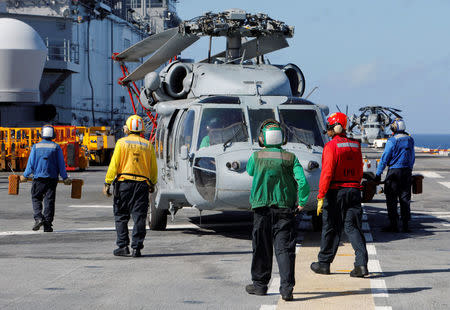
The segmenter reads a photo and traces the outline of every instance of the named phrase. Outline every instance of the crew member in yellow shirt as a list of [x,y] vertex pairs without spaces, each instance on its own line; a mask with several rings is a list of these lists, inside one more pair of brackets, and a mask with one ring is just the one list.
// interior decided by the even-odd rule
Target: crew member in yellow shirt
[[137,115],[132,115],[127,120],[124,129],[127,136],[118,140],[105,178],[105,182],[103,192],[107,197],[111,196],[110,187],[114,180],[114,210],[115,224],[117,235],[117,244],[118,248],[113,251],[114,256],[129,256],[130,252],[129,247],[130,241],[128,229],[128,222],[131,216],[133,217],[134,225],[131,244],[132,252],[131,256],[140,258],[146,233],[146,220],[149,202],[149,192],[154,192],[154,186],[157,181],[157,166],[154,148],[150,142],[139,135],[145,130],[142,118]]

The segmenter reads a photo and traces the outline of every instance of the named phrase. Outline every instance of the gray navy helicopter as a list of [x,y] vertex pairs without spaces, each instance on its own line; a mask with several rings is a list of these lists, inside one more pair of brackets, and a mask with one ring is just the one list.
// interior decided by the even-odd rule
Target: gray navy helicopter
[[349,131],[353,132],[353,129],[358,129],[359,133],[353,133],[353,137],[362,141],[362,143],[373,144],[379,139],[386,139],[390,136],[385,130],[392,123],[395,118],[403,118],[397,113],[402,111],[394,108],[379,106],[367,106],[359,109],[360,113],[360,116],[352,115],[351,120],[351,124],[349,128]]
[[[154,143],[158,166],[158,183],[150,204],[149,229],[162,230],[166,228],[168,215],[174,216],[179,209],[190,206],[201,210],[250,210],[249,198],[252,180],[246,171],[246,163],[253,152],[261,148],[257,143],[261,123],[269,118],[278,120],[283,126],[285,141],[283,148],[297,155],[312,190],[305,210],[313,214],[313,226],[317,228],[321,221],[315,214],[323,146],[329,140],[325,133],[325,117],[329,112],[328,107],[315,104],[302,98],[305,88],[304,75],[295,64],[275,65],[267,63],[264,55],[288,46],[287,39],[293,36],[294,28],[263,14],[253,15],[239,9],[232,9],[216,14],[209,12],[199,17],[181,23],[178,28],[173,28],[147,38],[117,55],[116,61],[138,61],[142,57],[154,53],[123,80],[124,84],[144,79],[144,85],[139,96],[143,106],[158,116]],[[158,72],[154,71],[198,40],[202,36],[208,36],[210,40],[208,57],[199,62],[193,63],[179,59],[168,64]],[[211,56],[212,37],[226,37],[226,51]]]

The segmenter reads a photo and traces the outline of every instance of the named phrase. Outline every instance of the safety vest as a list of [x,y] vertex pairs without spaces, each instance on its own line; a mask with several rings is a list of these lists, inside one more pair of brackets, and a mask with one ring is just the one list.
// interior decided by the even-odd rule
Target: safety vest
[[360,188],[360,184],[363,176],[363,167],[361,147],[359,142],[342,135],[336,135],[333,139],[326,144],[324,148],[322,160],[322,169],[319,187],[319,193],[318,198],[323,198],[330,187],[333,190],[341,187],[349,187]]
[[339,137],[331,141],[332,145],[335,145],[335,151],[337,155],[337,164],[335,169],[335,173],[332,182],[342,187],[359,187],[362,177],[363,172],[361,148],[359,142],[345,137]]
[[250,198],[250,202],[253,208],[269,206],[276,206],[279,208],[293,208],[298,200],[298,204],[303,206],[308,199],[309,193],[309,185],[305,177],[302,167],[294,154],[283,150],[279,148],[264,148],[263,150],[253,153],[248,162],[246,169],[250,176],[253,176],[252,186]]
[[155,152],[151,143],[137,135],[132,134],[118,140],[106,175],[105,182],[110,184],[117,176],[117,181],[131,180],[138,181],[146,181],[156,185],[157,179],[157,169]]

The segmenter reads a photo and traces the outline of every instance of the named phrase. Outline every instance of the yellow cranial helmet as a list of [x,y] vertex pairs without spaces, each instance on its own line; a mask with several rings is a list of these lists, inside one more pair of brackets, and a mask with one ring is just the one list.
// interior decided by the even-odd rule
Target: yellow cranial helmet
[[127,119],[126,124],[127,127],[130,132],[141,132],[145,129],[143,120],[140,116],[136,115],[132,115]]

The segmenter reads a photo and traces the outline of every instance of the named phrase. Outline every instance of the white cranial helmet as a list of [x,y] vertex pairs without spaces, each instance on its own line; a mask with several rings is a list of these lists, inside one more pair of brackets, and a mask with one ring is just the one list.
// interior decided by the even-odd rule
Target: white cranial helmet
[[53,126],[51,125],[44,125],[42,128],[41,135],[43,139],[54,139],[55,137],[55,131]]

